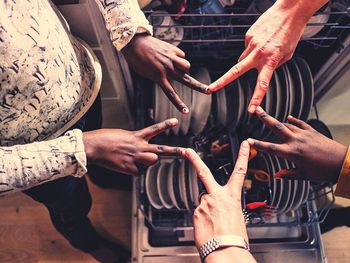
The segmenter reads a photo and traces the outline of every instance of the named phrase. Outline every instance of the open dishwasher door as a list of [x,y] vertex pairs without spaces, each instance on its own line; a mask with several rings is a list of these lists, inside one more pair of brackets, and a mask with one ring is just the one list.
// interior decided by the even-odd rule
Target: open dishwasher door
[[[251,250],[257,262],[301,262],[306,263],[327,262],[322,243],[319,224],[324,220],[334,201],[333,186],[328,184],[318,185],[303,180],[277,180],[272,176],[280,170],[296,167],[292,162],[263,153],[259,153],[249,164],[249,168],[266,172],[270,177],[263,181],[248,172],[242,195],[242,207],[246,220]],[[202,97],[174,81],[172,85],[190,107],[191,113],[186,117],[180,115],[168,101],[157,85],[134,74],[134,79],[137,109],[135,118],[138,128],[172,117],[178,117],[181,126],[158,138],[155,142],[194,148],[198,152],[210,169],[219,183],[225,184],[230,174],[230,168],[235,163],[240,142],[249,137],[273,141],[277,139],[255,117],[247,114],[247,107],[255,85],[257,75],[253,72],[248,72],[225,88],[213,94],[210,99]],[[132,244],[133,262],[201,262],[194,244],[192,214],[197,204],[195,200],[203,186],[195,178],[189,164],[184,160],[168,157],[161,160],[133,182]],[[186,57],[191,63],[191,74],[201,82],[208,83],[218,78],[231,67],[244,49],[244,33],[261,13],[258,1],[237,1],[223,9],[210,7],[212,14],[189,5],[185,13],[158,11],[163,7],[151,5],[145,13],[155,30],[155,36],[176,45],[186,52]],[[283,122],[290,113],[306,122],[315,103],[314,76],[335,52],[343,49],[342,45],[349,34],[349,18],[347,14],[348,5],[333,2],[316,14],[307,31],[300,42],[292,60],[283,65],[275,72],[262,106],[269,114]],[[274,209],[269,211],[263,210],[250,211],[245,205],[257,201],[264,202]],[[167,178],[168,182],[163,183],[157,178]]]

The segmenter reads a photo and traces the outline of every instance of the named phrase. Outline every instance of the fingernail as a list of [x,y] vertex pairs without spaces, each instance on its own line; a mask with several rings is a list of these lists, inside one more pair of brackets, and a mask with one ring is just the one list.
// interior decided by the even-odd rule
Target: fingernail
[[292,119],[294,117],[292,115],[288,115],[287,119]]
[[255,112],[256,108],[256,106],[255,105],[251,105],[248,110],[249,113],[253,114]]
[[250,145],[254,145],[254,140],[250,138],[248,138],[247,141]]
[[178,119],[177,118],[173,118],[169,120],[171,125],[174,126],[176,126],[178,123]]
[[187,108],[183,108],[182,111],[183,114],[188,114],[189,113],[189,109]]
[[244,147],[248,147],[249,145],[248,141],[246,140],[245,139],[242,143],[243,148]]
[[256,112],[259,113],[263,113],[264,111],[261,106],[259,106],[256,108]]
[[205,90],[205,94],[211,94],[212,92],[213,91],[209,88],[211,87],[207,87]]

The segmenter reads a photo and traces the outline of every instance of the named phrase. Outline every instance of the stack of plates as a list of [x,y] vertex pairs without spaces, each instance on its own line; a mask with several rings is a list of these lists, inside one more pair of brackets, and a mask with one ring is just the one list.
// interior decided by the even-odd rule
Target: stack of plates
[[269,186],[270,190],[270,196],[269,205],[275,208],[276,212],[280,214],[296,210],[303,204],[307,201],[309,195],[310,189],[310,182],[303,180],[294,180],[278,179],[274,178],[274,174],[275,174],[282,169],[290,169],[295,167],[293,163],[290,162],[285,159],[278,158],[274,156],[264,153],[260,153],[258,158],[262,159],[261,167],[257,167],[267,172],[271,175]]
[[[289,114],[297,118],[307,120],[313,104],[314,90],[313,79],[310,68],[305,60],[301,58],[294,58],[277,69],[273,75],[267,92],[261,105],[268,114],[281,121],[284,122]],[[264,126],[260,120],[254,115],[248,114],[247,109],[256,85],[257,74],[251,71],[239,79],[233,82],[225,89],[220,90],[215,94],[216,118],[217,122],[225,126],[229,125],[231,130],[238,126],[246,130],[252,137],[260,139],[267,139],[273,134],[268,127]]]
[[145,188],[148,199],[153,208],[158,209],[174,209],[192,211],[198,206],[198,202],[199,190],[197,173],[193,167],[187,160],[181,159],[161,159],[160,162],[148,168],[145,179]]
[[[172,131],[176,136],[181,133],[186,136],[190,131],[196,135],[202,132],[206,125],[211,109],[211,104],[212,96],[197,92],[176,81],[172,81],[171,84],[185,104],[190,108],[189,114],[185,115],[181,114],[172,103],[171,103],[157,83],[154,85],[155,91],[154,105],[155,113],[155,121],[159,122],[169,118],[177,118],[179,121],[179,125],[173,128]],[[193,77],[205,84],[210,84],[211,82],[210,76],[208,70],[204,68],[200,68],[194,72]]]

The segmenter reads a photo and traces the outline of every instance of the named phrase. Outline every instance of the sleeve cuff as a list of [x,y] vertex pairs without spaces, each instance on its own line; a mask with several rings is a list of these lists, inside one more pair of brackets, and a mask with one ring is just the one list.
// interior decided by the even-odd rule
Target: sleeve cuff
[[135,35],[136,34],[142,33],[146,33],[150,35],[153,35],[153,29],[151,25],[142,25],[136,26],[134,25],[120,34],[118,31],[111,30],[111,37],[113,44],[116,48],[120,52],[131,40]]
[[75,151],[74,156],[76,159],[77,163],[77,167],[75,173],[71,175],[75,177],[83,177],[87,172],[87,160],[86,156],[85,149],[82,137],[82,131],[78,129],[74,129],[74,130],[68,132],[64,135],[69,135],[69,133],[73,133],[76,138],[76,153]]
[[350,198],[350,147],[348,147],[347,153],[344,161],[342,167],[338,180],[335,192],[335,195],[338,196],[348,198]]

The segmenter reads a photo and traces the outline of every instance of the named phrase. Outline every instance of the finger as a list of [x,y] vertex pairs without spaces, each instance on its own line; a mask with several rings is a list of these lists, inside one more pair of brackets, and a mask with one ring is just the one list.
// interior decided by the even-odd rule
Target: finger
[[178,120],[176,118],[172,118],[159,123],[157,123],[148,127],[145,128],[137,132],[136,135],[148,141],[157,135],[177,125],[178,124]]
[[189,113],[189,109],[188,108],[178,95],[170,83],[167,78],[163,78],[161,82],[159,84],[164,92],[165,94],[169,99],[175,106],[178,110],[184,114],[188,114]]
[[300,128],[290,123],[283,123],[283,125],[284,125],[290,130],[295,133],[300,132],[301,130]]
[[279,157],[285,157],[287,153],[287,150],[285,146],[284,145],[267,142],[261,141],[254,139],[249,138],[247,140],[250,146],[253,147],[259,151],[267,152],[267,153],[278,156]]
[[198,91],[202,93],[208,93],[209,86],[200,82],[189,75],[185,73],[175,72],[174,77],[176,80],[190,88],[194,90]]
[[272,130],[275,135],[284,140],[286,140],[292,137],[293,135],[292,131],[290,130],[284,125],[276,119],[269,115],[259,106],[256,109],[256,114],[258,117],[268,128]]
[[246,72],[250,69],[254,67],[254,56],[256,56],[252,53],[250,53],[247,57],[238,63],[234,66],[221,77],[217,80],[209,85],[209,92],[213,92],[218,90],[222,88]]
[[243,185],[247,171],[247,168],[249,159],[250,147],[248,141],[244,140],[241,144],[236,164],[232,174],[227,184],[233,192],[232,193],[238,196],[241,196],[241,193]]
[[253,48],[253,46],[248,46],[242,53],[238,60],[238,62],[240,62],[244,59],[252,52]]
[[182,72],[189,73],[190,67],[191,67],[190,62],[187,61],[187,60],[180,57],[175,56],[174,58],[173,56],[172,62],[173,60],[173,65],[174,65],[176,69],[180,70]]
[[283,169],[276,173],[274,176],[276,179],[298,179],[297,176],[297,169],[295,168],[291,168],[293,169]]
[[157,162],[159,157],[156,154],[147,152],[143,152],[142,154],[141,152],[137,158],[137,162],[141,164],[146,166],[150,166],[156,163]]
[[215,191],[219,186],[215,180],[210,170],[209,169],[194,150],[192,149],[186,149],[185,153],[186,159],[187,157],[194,167],[200,179],[204,185],[206,189],[209,194]]
[[248,108],[248,112],[252,114],[255,112],[256,107],[260,105],[264,97],[268,90],[270,81],[272,77],[274,69],[269,66],[263,66],[259,72],[255,89],[252,97],[249,104]]
[[184,57],[186,56],[184,51],[177,47],[173,45],[172,46],[174,49],[176,55],[182,58],[186,58]]
[[149,144],[147,145],[141,149],[144,152],[150,152],[156,154],[175,155],[177,155],[182,156],[184,151],[187,149],[181,147],[177,147],[162,145],[153,144]]
[[300,128],[300,129],[307,130],[313,129],[310,125],[305,122],[290,115],[287,118],[288,121],[292,124]]

